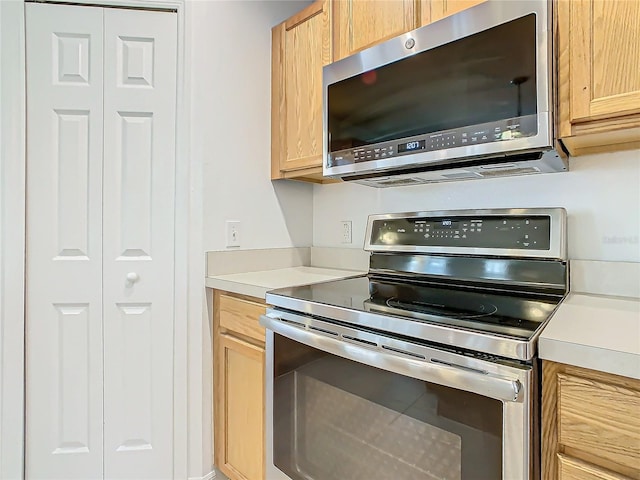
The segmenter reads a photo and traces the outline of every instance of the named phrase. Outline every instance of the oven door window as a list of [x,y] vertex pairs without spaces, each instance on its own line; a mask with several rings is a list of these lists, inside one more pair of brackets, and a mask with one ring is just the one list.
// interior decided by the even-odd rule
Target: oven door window
[[474,480],[502,478],[502,402],[475,394],[429,383],[368,366],[311,348],[276,334],[275,339],[274,418],[273,443],[274,465],[295,480],[355,480],[359,479],[428,480]]

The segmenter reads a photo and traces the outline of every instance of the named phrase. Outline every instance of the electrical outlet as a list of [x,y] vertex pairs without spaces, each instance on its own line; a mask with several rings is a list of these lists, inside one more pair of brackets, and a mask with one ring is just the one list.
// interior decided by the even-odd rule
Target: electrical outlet
[[240,221],[226,221],[226,247],[240,247]]
[[341,243],[350,244],[352,243],[352,221],[341,221]]

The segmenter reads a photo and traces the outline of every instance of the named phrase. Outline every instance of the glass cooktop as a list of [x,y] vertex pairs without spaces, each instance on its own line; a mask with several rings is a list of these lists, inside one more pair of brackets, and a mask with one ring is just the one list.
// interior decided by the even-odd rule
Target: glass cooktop
[[529,340],[555,309],[562,297],[555,295],[525,295],[509,292],[483,291],[466,287],[453,287],[449,285],[422,284],[363,276],[310,285],[278,289],[267,293],[267,303],[275,306],[308,314],[344,320],[351,314],[373,314],[398,319],[403,319],[410,323],[438,325],[456,329],[497,335],[522,340]]

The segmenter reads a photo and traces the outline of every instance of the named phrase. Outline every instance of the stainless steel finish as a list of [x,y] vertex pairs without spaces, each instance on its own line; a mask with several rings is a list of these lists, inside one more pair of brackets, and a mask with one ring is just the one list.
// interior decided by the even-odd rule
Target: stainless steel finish
[[[395,179],[374,178],[355,180],[361,183],[376,186],[392,186],[394,182],[419,183],[426,181],[456,180],[456,171],[471,178],[481,178],[488,176],[558,171],[567,169],[566,163],[554,151],[553,109],[551,55],[552,49],[551,9],[548,0],[528,0],[510,1],[490,0],[475,7],[399,36],[327,66],[323,70],[323,155],[323,176],[347,179],[351,176],[422,166],[437,166],[437,170],[448,169],[447,173],[442,172],[414,173]],[[328,85],[416,54],[448,43],[532,13],[537,15],[536,33],[537,37],[537,111],[538,135],[506,141],[418,153],[357,164],[333,167],[327,165],[329,139],[328,134],[327,95]],[[481,167],[462,167],[460,172],[452,162],[456,160],[501,157],[508,154],[538,152],[549,152],[542,160],[527,162],[514,161],[512,168],[489,160]],[[415,41],[415,48],[408,49],[404,46],[411,40]]]
[[[378,188],[446,182],[450,181],[473,180],[506,176],[516,176],[543,173],[554,173],[568,170],[568,160],[562,157],[554,150],[548,150],[538,159],[516,160],[504,157],[497,154],[492,154],[479,165],[464,166],[457,163],[469,161],[469,158],[461,158],[457,161],[446,159],[441,162],[433,161],[433,167],[421,172],[412,172],[380,170],[363,174],[356,174],[348,176],[338,176],[334,177],[350,182]],[[522,154],[531,152],[523,150]]]
[[540,291],[553,292],[563,296],[566,290],[567,272],[567,263],[560,261],[546,261],[505,258],[459,257],[414,254],[374,253],[370,259],[369,274],[390,275],[400,281],[404,278],[408,280],[432,278],[453,282],[472,281],[480,285],[513,290],[520,288],[529,291]]
[[[518,360],[531,360],[536,354],[537,337],[544,323],[530,340],[520,340],[497,334],[491,334],[453,328],[435,323],[406,321],[408,319],[372,312],[364,312],[342,307],[311,302],[277,295],[267,292],[266,297],[266,302],[271,305],[303,314],[330,319],[358,326],[413,338],[427,339],[431,342]],[[437,321],[439,317],[432,315],[433,319]]]
[[[410,377],[479,394],[488,397],[511,402],[519,401],[522,369],[453,354],[432,348],[318,320],[277,311],[270,309],[267,314],[260,317],[260,324],[269,330],[314,348],[365,364]],[[321,330],[313,330],[311,326],[319,326]]]
[[[369,273],[371,278],[348,280],[337,290],[334,285],[318,291],[306,287],[266,293],[266,302],[273,306],[259,320],[266,327],[267,475],[268,480],[291,480],[274,465],[274,385],[275,366],[299,347],[305,359],[316,349],[330,354],[322,360],[336,356],[418,380],[476,394],[502,402],[502,480],[539,478],[538,372],[539,364],[535,358],[537,339],[550,316],[549,311],[567,291],[568,269],[565,232],[566,212],[562,208],[532,209],[494,209],[404,213],[369,216],[365,249],[372,250]],[[478,217],[497,216],[541,216],[550,217],[550,249],[543,251],[457,247],[408,247],[401,245],[374,246],[370,244],[373,221],[398,218]],[[514,324],[495,326],[484,326],[481,334],[470,319],[458,318],[454,315],[409,312],[384,303],[375,295],[403,290],[403,281],[412,282],[405,289],[421,288],[414,282],[419,279],[437,284],[440,289],[453,284],[482,289],[495,297],[516,289],[523,296],[528,293],[544,293],[513,307],[524,314],[514,316],[539,324],[535,331]],[[355,365],[355,377],[366,378],[365,371]],[[310,478],[301,471],[300,478]],[[284,337],[296,343],[283,342]],[[503,299],[494,299],[497,306]]]
[[[530,480],[531,476],[530,440],[532,421],[531,413],[534,408],[531,392],[533,387],[533,372],[531,367],[518,367],[490,362],[454,354],[423,346],[355,330],[302,316],[268,310],[268,314],[261,317],[260,321],[267,329],[266,339],[267,459],[267,479],[272,480],[286,480],[290,478],[274,466],[273,452],[274,364],[275,335],[282,335],[315,348],[387,370],[442,385],[452,386],[466,391],[476,391],[503,401],[503,478]],[[309,329],[313,325],[324,329],[377,344],[375,348],[342,342],[335,335],[316,333]],[[424,360],[386,349],[382,350],[383,345],[424,357]]]
[[[373,215],[369,215],[365,237],[364,249],[373,252],[405,252],[471,256],[475,255],[509,257],[516,258],[537,258],[567,260],[566,245],[566,210],[562,208],[522,208],[520,209],[484,209],[466,210],[428,211]],[[509,215],[526,216],[550,216],[550,250],[531,250],[463,247],[441,247],[398,245],[379,246],[371,244],[373,221],[398,218],[406,218],[450,216],[511,216]]]
[[[394,307],[390,307],[386,305],[377,304],[369,301],[365,301],[364,309],[370,312],[389,315],[400,315],[404,317],[409,321],[413,318],[419,321],[433,321],[434,315],[425,313],[409,311]],[[485,334],[494,333],[498,336],[523,336],[531,334],[528,330],[516,327],[509,327],[502,325],[488,324],[483,326],[483,331]],[[459,328],[464,329],[472,328],[473,320],[469,320],[452,318],[446,318],[446,324],[451,328]]]

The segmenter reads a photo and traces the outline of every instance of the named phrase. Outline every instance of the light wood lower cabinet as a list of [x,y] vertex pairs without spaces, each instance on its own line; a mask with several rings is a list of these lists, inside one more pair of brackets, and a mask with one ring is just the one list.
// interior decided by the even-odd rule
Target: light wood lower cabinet
[[636,380],[552,362],[543,362],[543,399],[542,403],[543,439],[542,445],[543,459],[543,480],[640,479],[640,380]]
[[265,478],[265,418],[264,413],[265,351],[264,347],[265,337],[264,329],[259,325],[259,316],[265,312],[265,305],[261,300],[215,291],[214,298],[214,454],[216,467],[232,480],[261,480]]

